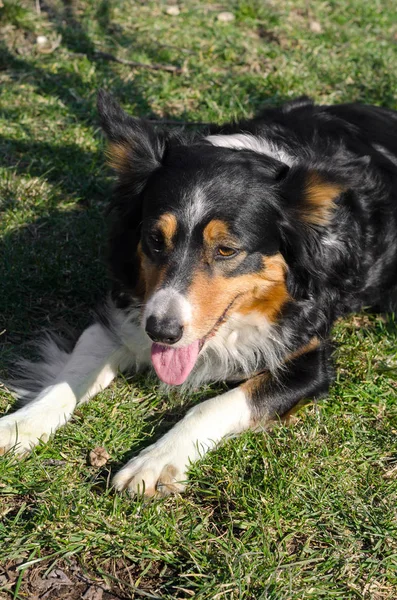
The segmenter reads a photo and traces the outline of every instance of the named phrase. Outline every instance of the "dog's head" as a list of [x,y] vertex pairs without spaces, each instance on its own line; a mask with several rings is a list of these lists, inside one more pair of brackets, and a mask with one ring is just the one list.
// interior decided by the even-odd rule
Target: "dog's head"
[[155,131],[149,123],[129,117],[109,95],[102,92],[98,104],[103,128],[109,140],[108,152],[109,162],[119,175],[113,207],[116,214],[116,223],[111,236],[110,262],[113,273],[123,286],[143,303],[142,325],[153,342],[152,353],[153,363],[160,378],[171,384],[181,384],[190,373],[203,346],[232,315],[257,315],[262,321],[275,322],[290,299],[287,277],[286,236],[288,231],[297,231],[296,221],[319,227],[329,219],[338,190],[336,184],[322,179],[319,174],[289,167],[274,158],[249,150],[239,150],[216,146],[202,136],[187,136]]

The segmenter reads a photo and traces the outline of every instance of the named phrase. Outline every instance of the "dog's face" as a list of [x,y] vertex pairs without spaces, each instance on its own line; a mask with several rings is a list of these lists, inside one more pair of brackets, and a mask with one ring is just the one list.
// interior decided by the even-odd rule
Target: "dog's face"
[[[284,306],[290,299],[286,278],[288,269],[283,253],[283,211],[280,205],[280,193],[288,168],[277,160],[251,151],[240,151],[214,146],[202,138],[193,141],[157,134],[146,124],[128,117],[110,97],[102,95],[99,106],[104,128],[110,139],[108,154],[111,164],[119,172],[119,183],[115,199],[117,222],[112,238],[111,261],[116,278],[143,303],[142,324],[153,343],[152,360],[160,379],[172,384],[182,383],[190,373],[201,350],[224,323],[237,314],[269,323],[276,321]],[[327,208],[317,183],[316,214],[325,213]]]
[[[285,280],[286,265],[278,250],[279,244],[276,212],[269,203],[259,203],[259,182],[255,176],[258,169],[261,182],[266,176],[272,186],[273,168],[255,164],[255,157],[247,157],[232,151],[200,144],[192,147],[180,146],[169,150],[163,164],[148,182],[143,194],[143,217],[139,247],[141,288],[145,303],[143,319],[145,328],[150,338],[156,343],[171,345],[175,348],[189,348],[195,354],[227,319],[236,312],[245,314],[257,311],[266,319],[273,320],[288,297]],[[262,222],[263,229],[252,224]]]

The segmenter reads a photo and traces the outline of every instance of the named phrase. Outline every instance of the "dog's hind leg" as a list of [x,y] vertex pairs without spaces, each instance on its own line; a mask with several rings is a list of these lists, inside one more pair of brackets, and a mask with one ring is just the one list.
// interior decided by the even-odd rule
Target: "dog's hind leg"
[[[16,384],[16,392],[22,401],[28,401],[23,407],[0,419],[0,455],[13,448],[17,454],[25,454],[41,440],[46,441],[51,434],[69,421],[77,404],[87,401],[110,384],[119,369],[126,370],[148,361],[144,333],[137,323],[124,319],[124,331],[128,331],[130,337],[125,339],[123,335],[118,335],[121,323],[117,313],[113,310],[112,321],[108,325],[98,322],[87,328],[78,340],[71,354],[58,350],[51,365],[49,361],[28,367],[28,377]],[[38,380],[32,383],[32,374],[36,371]],[[44,388],[35,395],[31,393],[41,388],[44,382]],[[131,340],[131,348],[127,344]]]

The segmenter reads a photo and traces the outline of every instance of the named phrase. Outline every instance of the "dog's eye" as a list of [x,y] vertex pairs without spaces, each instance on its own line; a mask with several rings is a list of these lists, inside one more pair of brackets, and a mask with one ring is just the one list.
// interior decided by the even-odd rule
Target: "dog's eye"
[[239,251],[237,249],[225,246],[220,246],[216,248],[215,254],[215,258],[218,259],[224,259],[231,258],[237,255]]
[[151,233],[148,237],[148,242],[150,247],[152,251],[157,252],[161,252],[164,248],[164,242],[163,238],[160,233],[154,232],[155,233]]

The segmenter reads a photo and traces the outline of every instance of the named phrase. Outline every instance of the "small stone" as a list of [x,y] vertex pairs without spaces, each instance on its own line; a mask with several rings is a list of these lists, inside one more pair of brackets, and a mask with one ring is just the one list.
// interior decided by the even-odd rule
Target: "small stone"
[[314,33],[319,34],[323,32],[323,30],[321,25],[318,21],[312,20],[314,21],[310,21],[309,27],[310,25],[310,30]]
[[217,15],[217,17],[218,21],[223,22],[231,22],[235,20],[235,16],[233,13],[229,12],[222,12]]
[[39,46],[43,46],[48,43],[48,37],[47,37],[44,35],[38,35],[36,39],[36,44]]
[[89,454],[89,462],[91,466],[98,467],[104,466],[110,458],[110,456],[104,447],[95,447]]
[[167,7],[165,13],[171,16],[177,16],[180,14],[180,10],[178,6],[176,5],[172,5]]

